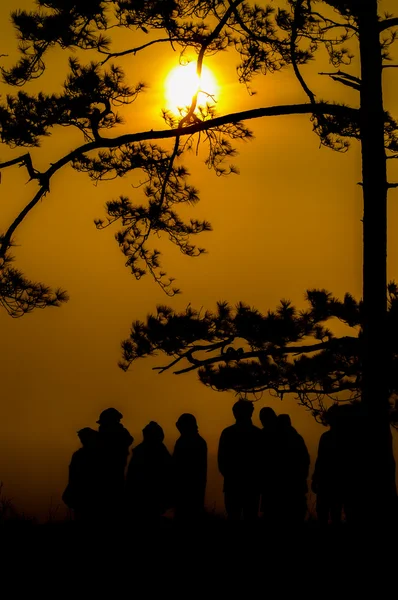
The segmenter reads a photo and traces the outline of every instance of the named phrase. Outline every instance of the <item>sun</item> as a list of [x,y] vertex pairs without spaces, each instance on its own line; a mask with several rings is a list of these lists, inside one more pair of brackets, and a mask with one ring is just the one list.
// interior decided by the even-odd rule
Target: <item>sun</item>
[[216,81],[211,71],[203,65],[201,78],[198,77],[196,70],[196,62],[191,62],[186,65],[180,65],[174,68],[169,74],[165,83],[165,88],[167,108],[176,114],[181,109],[191,106],[193,96],[199,91],[198,98],[198,105],[204,105],[208,102],[213,103],[218,90]]

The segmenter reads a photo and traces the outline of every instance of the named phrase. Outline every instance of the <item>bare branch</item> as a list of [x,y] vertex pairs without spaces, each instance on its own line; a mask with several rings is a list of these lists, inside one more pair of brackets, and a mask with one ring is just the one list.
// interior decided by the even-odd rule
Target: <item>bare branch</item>
[[356,27],[352,24],[345,22],[341,23],[334,21],[331,19],[326,17],[318,12],[314,11],[311,12],[312,16],[316,16],[326,23],[328,23],[329,24],[324,27],[320,27],[322,32],[335,28],[339,28],[350,29],[354,31],[356,33],[358,33],[358,28]]
[[359,85],[361,84],[361,79],[357,77],[343,71],[339,70],[335,72],[319,72],[318,75],[337,76],[353,81]]
[[147,48],[155,44],[167,42],[171,43],[180,41],[180,38],[174,38],[168,37],[166,38],[160,38],[146,43],[140,46],[122,51],[118,52],[105,52],[104,50],[98,49],[98,53],[106,55],[106,58],[99,64],[103,65],[109,60],[113,58],[117,58],[132,54],[134,55],[138,52]]
[[356,77],[339,70],[340,71],[334,72],[320,72],[319,75],[324,75],[328,76],[333,80],[341,83],[358,91],[362,90],[361,89],[361,80]]
[[25,207],[19,214],[8,229],[2,238],[2,242],[0,248],[0,259],[5,257],[6,252],[10,248],[13,234],[17,228],[22,222],[27,215],[32,209],[46,193],[49,189],[42,185],[30,203],[28,203]]
[[24,165],[27,169],[30,179],[39,179],[40,173],[33,168],[31,157],[29,153],[27,153],[21,156],[2,163],[0,163],[0,170],[16,164],[22,166]]
[[357,84],[346,80],[346,79],[340,77],[332,76],[330,78],[337,82],[339,82],[348,87],[350,87],[354,89],[359,92],[361,88],[360,89],[360,85]]

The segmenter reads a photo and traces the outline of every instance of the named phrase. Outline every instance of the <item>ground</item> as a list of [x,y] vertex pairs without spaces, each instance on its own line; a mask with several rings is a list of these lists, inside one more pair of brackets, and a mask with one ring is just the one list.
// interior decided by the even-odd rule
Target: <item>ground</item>
[[91,529],[83,529],[68,521],[38,525],[19,522],[9,523],[0,527],[2,577],[3,587],[8,578],[15,598],[26,591],[32,596],[34,589],[42,596],[72,593],[79,598],[84,595],[117,598],[128,593],[133,595],[137,593],[150,599],[156,596],[183,593],[185,597],[223,595],[234,597],[243,594],[247,597],[259,594],[283,597],[300,593],[322,596],[335,590],[340,595],[358,595],[360,588],[368,594],[373,583],[378,586],[378,596],[383,596],[384,586],[394,585],[398,554],[396,550],[396,533],[392,531],[352,531],[346,525],[337,530],[330,527],[321,532],[314,521],[295,531],[286,531],[280,528],[271,533],[258,526],[252,529],[232,526],[223,519],[210,515],[199,528],[177,528],[170,519],[151,529],[121,527],[106,532],[100,523]]

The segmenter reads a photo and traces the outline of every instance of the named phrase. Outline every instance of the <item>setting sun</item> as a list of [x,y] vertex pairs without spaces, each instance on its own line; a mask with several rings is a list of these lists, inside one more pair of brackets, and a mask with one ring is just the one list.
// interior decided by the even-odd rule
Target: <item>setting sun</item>
[[195,93],[199,90],[198,101],[198,105],[204,105],[207,101],[211,102],[215,100],[215,95],[217,92],[217,86],[216,81],[212,73],[207,67],[203,66],[201,78],[199,78],[196,72],[196,62],[191,62],[185,66],[180,65],[174,68],[167,77],[165,84],[167,107],[174,112],[178,112],[178,108],[184,108],[191,105],[192,99]]

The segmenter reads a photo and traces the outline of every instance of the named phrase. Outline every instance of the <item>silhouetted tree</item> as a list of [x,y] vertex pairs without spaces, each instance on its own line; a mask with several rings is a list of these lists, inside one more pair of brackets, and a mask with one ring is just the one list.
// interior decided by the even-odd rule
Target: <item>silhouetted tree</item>
[[[398,156],[397,122],[383,109],[382,72],[387,65],[389,46],[395,41],[398,18],[391,15],[379,16],[377,0],[288,0],[261,6],[241,0],[179,0],[171,1],[93,0],[85,2],[74,0],[38,0],[38,9],[34,11],[15,10],[12,19],[20,39],[21,60],[9,69],[2,68],[3,81],[8,85],[20,87],[41,76],[45,69],[48,52],[55,46],[65,49],[97,52],[97,60],[85,65],[75,56],[69,61],[69,71],[61,93],[30,94],[22,88],[16,95],[9,94],[0,107],[0,132],[3,142],[12,147],[34,147],[58,125],[77,128],[83,136],[83,143],[50,164],[46,171],[38,171],[28,153],[1,164],[1,168],[14,165],[25,166],[29,176],[38,186],[36,194],[1,237],[0,260],[8,256],[16,229],[34,206],[48,193],[52,175],[67,165],[86,173],[95,181],[120,176],[137,169],[145,174],[147,183],[144,189],[146,204],[133,204],[125,195],[107,204],[107,222],[96,220],[99,229],[119,220],[122,228],[115,237],[137,279],[149,271],[169,295],[178,291],[161,268],[158,250],[149,247],[153,234],[163,233],[188,256],[200,255],[204,250],[191,242],[192,236],[210,229],[208,221],[192,220],[185,224],[176,212],[177,204],[198,202],[197,190],[187,182],[188,173],[180,161],[183,152],[194,144],[194,135],[204,130],[209,146],[207,162],[219,175],[234,171],[223,163],[235,154],[230,140],[249,138],[251,134],[242,121],[248,119],[274,115],[309,114],[322,144],[338,151],[347,151],[350,139],[359,140],[362,152],[362,182],[364,201],[364,256],[362,326],[362,371],[361,390],[363,406],[369,417],[369,440],[374,450],[374,470],[382,474],[386,456],[391,454],[386,370],[388,365],[385,342],[387,313],[386,278],[386,205],[388,189],[398,185],[387,181],[387,159]],[[164,117],[169,129],[110,137],[105,134],[122,121],[115,108],[133,102],[144,85],[126,86],[123,70],[114,62],[127,55],[131,57],[151,45],[169,43],[184,52],[188,49],[196,52],[199,75],[206,56],[228,48],[235,48],[241,59],[237,70],[240,81],[248,86],[255,75],[291,68],[308,98],[307,104],[268,107],[217,117],[211,103],[200,109],[195,95],[191,105],[177,118],[165,113]],[[335,81],[356,90],[359,95],[359,108],[319,102],[303,77],[300,67],[313,59],[320,48],[325,48],[336,71],[326,74]],[[140,33],[136,45],[114,52],[107,33],[114,25]],[[344,71],[354,58],[349,48],[351,42],[358,42],[360,77]],[[173,150],[167,151],[156,145],[154,140],[174,138]]]
[[[197,370],[202,383],[218,391],[232,390],[241,395],[258,394],[267,391],[283,399],[286,394],[294,394],[302,405],[309,409],[317,420],[324,423],[325,410],[334,402],[355,400],[361,397],[363,384],[362,367],[364,338],[363,333],[363,301],[357,302],[348,292],[342,302],[326,291],[313,289],[306,292],[307,309],[299,310],[287,300],[282,300],[276,310],[263,314],[256,308],[240,303],[234,308],[226,302],[219,302],[215,311],[197,311],[191,306],[179,313],[166,306],[158,306],[156,314],[148,316],[146,322],[133,323],[130,338],[123,343],[123,359],[119,365],[126,371],[137,358],[162,352],[174,358],[162,367],[154,367],[161,373],[171,368],[177,375]],[[396,407],[398,396],[398,286],[393,282],[388,285],[388,307],[386,336],[383,344],[388,356],[387,381],[390,419],[394,424],[398,418]],[[337,337],[329,326],[337,319],[351,329],[352,335]]]
[[[219,302],[215,311],[197,311],[191,306],[179,313],[166,306],[159,306],[155,315],[148,316],[146,322],[137,322],[133,324],[129,339],[123,343],[123,359],[119,365],[126,370],[136,359],[162,352],[173,359],[162,367],[154,367],[161,373],[172,368],[177,375],[197,370],[202,383],[218,391],[232,390],[242,396],[261,393],[267,391],[283,399],[285,394],[294,394],[319,422],[326,424],[328,408],[335,403],[362,399],[364,338],[363,331],[363,302],[358,302],[348,293],[341,302],[325,290],[308,290],[305,296],[310,308],[300,311],[288,301],[282,300],[276,310],[264,313],[241,303],[233,308],[225,302]],[[387,360],[387,367],[384,373],[385,381],[380,380],[380,389],[386,384],[389,400],[387,418],[397,427],[398,419],[398,286],[393,282],[388,285],[388,306],[386,334],[383,345]],[[374,447],[369,442],[370,431],[362,438],[369,472],[364,472],[363,483],[378,495],[381,484],[377,470],[380,466],[374,465],[375,472],[370,468],[375,457],[369,449]],[[395,468],[391,447],[383,460],[386,469],[385,478],[389,481],[388,496],[394,495]],[[338,320],[352,330],[352,335],[337,337],[328,325]],[[374,495],[367,492],[369,503],[375,503]],[[369,509],[364,508],[362,512],[369,516]]]
[[68,300],[68,296],[66,292],[60,289],[52,291],[49,287],[37,282],[30,281],[23,275],[21,271],[12,267],[12,257],[7,251],[0,259],[0,305],[14,318],[20,317],[36,308],[45,308],[51,306],[59,306]]

